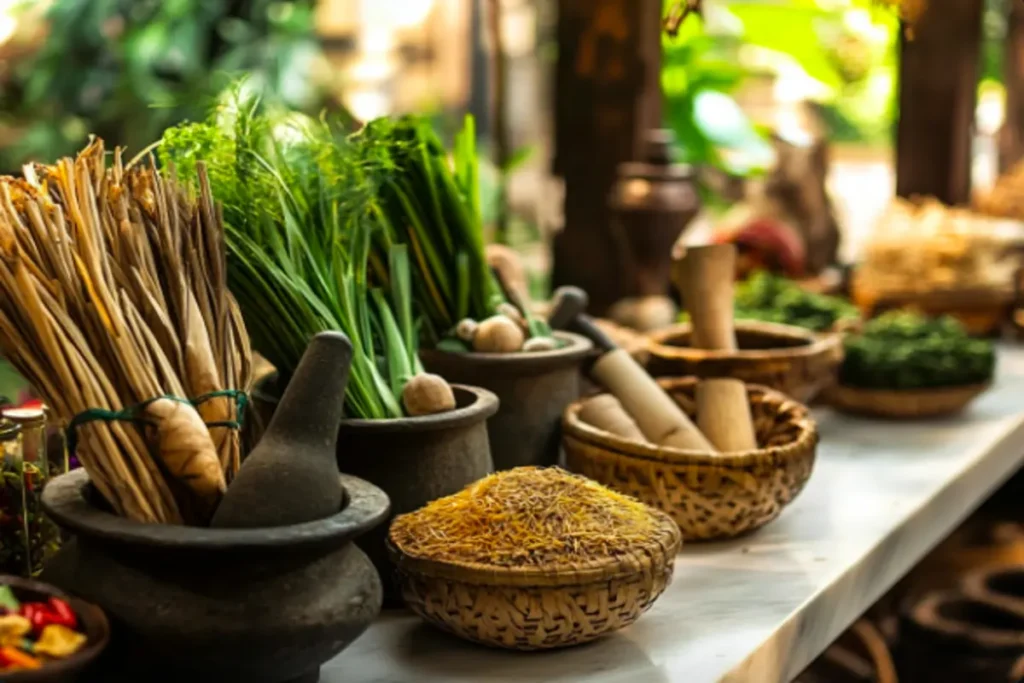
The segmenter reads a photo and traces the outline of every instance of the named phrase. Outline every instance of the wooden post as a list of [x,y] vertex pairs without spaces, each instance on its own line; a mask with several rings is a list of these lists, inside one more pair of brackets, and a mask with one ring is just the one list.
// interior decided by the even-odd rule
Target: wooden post
[[912,38],[904,35],[901,40],[900,88],[896,148],[897,194],[902,197],[930,195],[949,205],[966,204],[970,198],[971,151],[979,72],[983,0],[930,0],[924,14],[914,26]]
[[582,287],[590,296],[592,312],[600,314],[622,296],[625,283],[620,247],[611,234],[607,202],[619,163],[633,159],[639,151],[640,132],[660,124],[660,0],[559,0],[558,47],[555,104],[555,173],[565,180],[565,222],[563,231],[555,237],[552,286],[570,284]]
[[999,135],[999,170],[1005,172],[1024,157],[1024,2],[1014,0],[1010,3],[1004,59],[1004,82],[1006,90],[1006,111],[1005,120]]

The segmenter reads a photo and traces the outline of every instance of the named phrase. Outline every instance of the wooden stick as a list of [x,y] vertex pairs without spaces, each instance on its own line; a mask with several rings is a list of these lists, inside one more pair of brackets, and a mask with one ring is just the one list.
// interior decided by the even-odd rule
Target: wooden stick
[[642,433],[651,443],[687,450],[712,452],[716,450],[678,406],[643,368],[623,349],[616,349],[605,354],[596,361],[590,374],[612,392],[621,403],[627,413],[635,419]]
[[625,410],[620,402],[612,394],[601,394],[583,401],[579,413],[579,418],[588,424],[621,437],[640,442],[648,442],[636,422]]
[[684,306],[691,316],[691,330],[690,347],[713,350],[736,350],[737,346],[733,324],[733,297],[735,270],[736,248],[731,243],[688,248],[683,259],[673,262],[673,280],[682,297]]
[[750,451],[758,448],[750,411],[748,394],[744,382],[734,379],[722,378],[720,379],[706,379],[699,382],[696,389],[697,415],[697,424],[701,431],[716,448],[725,453]]

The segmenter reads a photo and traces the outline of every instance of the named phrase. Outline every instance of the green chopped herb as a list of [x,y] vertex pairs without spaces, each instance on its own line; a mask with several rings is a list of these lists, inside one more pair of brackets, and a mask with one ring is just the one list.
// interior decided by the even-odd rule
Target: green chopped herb
[[960,323],[951,317],[927,318],[913,313],[892,311],[866,323],[860,333],[845,338],[845,359],[840,369],[839,380],[842,385],[866,388],[887,389],[914,389],[968,385],[986,382],[992,378],[996,363],[994,345],[989,341],[970,337]]

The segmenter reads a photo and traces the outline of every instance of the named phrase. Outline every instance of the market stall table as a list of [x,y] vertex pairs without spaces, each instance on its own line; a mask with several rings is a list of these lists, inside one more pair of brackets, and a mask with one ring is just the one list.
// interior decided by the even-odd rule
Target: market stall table
[[449,637],[403,611],[386,612],[356,643],[323,669],[323,683],[503,683],[771,683],[791,680],[1007,478],[1024,461],[1024,349],[1001,347],[996,385],[960,416],[946,420],[905,423],[870,421],[836,414],[827,410],[816,411],[822,438],[816,470],[803,494],[774,523],[759,532],[728,543],[686,545],[677,562],[674,582],[652,610],[632,627],[589,645],[539,654],[489,650]]

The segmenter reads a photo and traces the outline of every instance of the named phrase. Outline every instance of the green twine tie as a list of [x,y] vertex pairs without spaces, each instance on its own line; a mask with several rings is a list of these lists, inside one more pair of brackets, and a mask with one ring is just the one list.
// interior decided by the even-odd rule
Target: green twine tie
[[209,400],[220,397],[229,397],[235,399],[237,420],[206,422],[206,427],[223,427],[240,430],[248,398],[247,394],[243,391],[235,389],[225,389],[204,394],[194,399],[187,399],[170,395],[158,396],[118,411],[99,408],[88,409],[76,415],[71,421],[65,431],[68,452],[74,454],[77,447],[77,429],[83,425],[94,421],[111,422],[116,421],[131,422],[137,424],[151,424],[140,416],[147,406],[156,400],[167,399],[196,407]]

